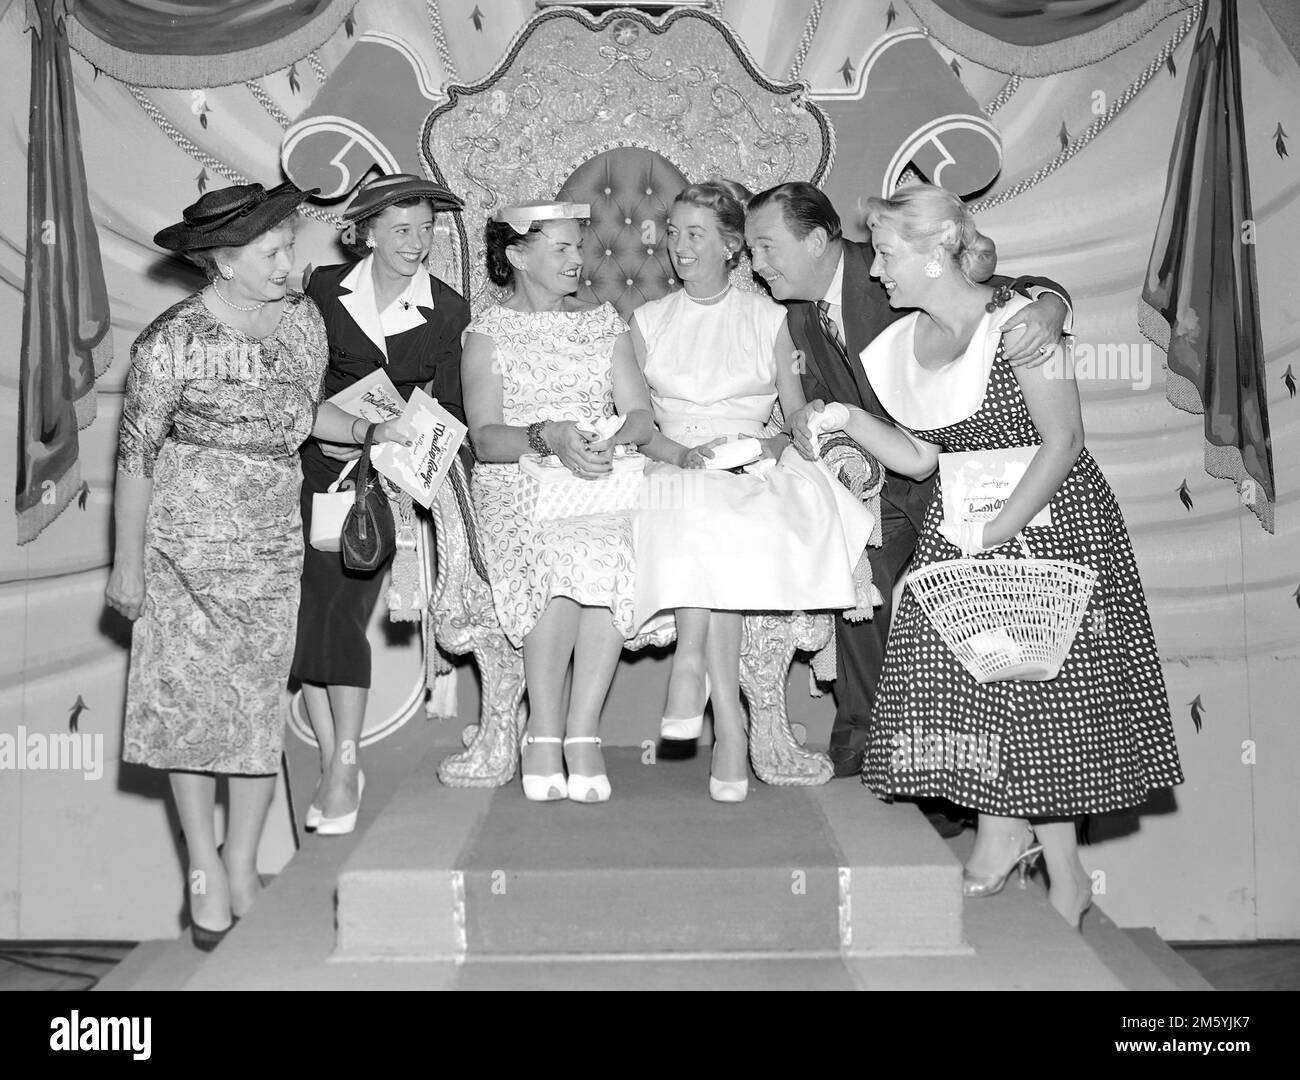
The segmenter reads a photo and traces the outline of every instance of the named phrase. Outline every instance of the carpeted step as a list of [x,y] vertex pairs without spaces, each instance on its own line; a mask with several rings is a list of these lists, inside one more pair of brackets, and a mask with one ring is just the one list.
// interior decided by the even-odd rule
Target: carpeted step
[[738,805],[715,804],[707,795],[708,760],[644,765],[639,750],[609,748],[605,756],[615,796],[607,804],[530,803],[517,783],[494,791],[448,789],[434,779],[440,749],[413,772],[349,857],[339,876],[336,959],[420,959],[567,955],[803,955],[962,952],[960,864],[913,806],[881,804],[855,780],[839,780],[820,788],[772,788],[752,780],[749,799]]

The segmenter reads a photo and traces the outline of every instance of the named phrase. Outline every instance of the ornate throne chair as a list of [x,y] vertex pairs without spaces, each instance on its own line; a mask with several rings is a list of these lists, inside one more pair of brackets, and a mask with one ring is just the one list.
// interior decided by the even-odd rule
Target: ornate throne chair
[[[478,84],[448,87],[448,101],[427,116],[419,146],[427,172],[467,202],[451,240],[454,280],[477,312],[498,298],[485,273],[483,223],[498,206],[556,198],[591,204],[581,296],[614,304],[623,316],[676,286],[664,242],[667,211],[677,193],[691,181],[728,176],[755,191],[792,179],[822,180],[833,161],[833,138],[824,114],[804,98],[802,85],[776,85],[762,76],[724,23],[698,11],[677,9],[658,21],[627,10],[595,19],[570,9],[544,12],[524,27],[499,66]],[[431,675],[447,662],[437,652],[475,655],[483,685],[482,720],[464,731],[465,749],[444,759],[438,774],[450,786],[496,786],[510,781],[517,766],[524,686],[522,656],[507,643],[496,622],[465,476],[459,465],[434,504],[438,567],[426,627]],[[791,733],[786,708],[786,683],[794,652],[822,650],[833,638],[829,613],[752,614],[744,619],[741,685],[750,713],[751,762],[760,779],[778,785],[820,785],[833,775],[827,756],[803,748]],[[827,440],[826,460],[864,500],[878,494],[882,476],[847,439]],[[745,264],[733,278],[739,287],[756,288]]]

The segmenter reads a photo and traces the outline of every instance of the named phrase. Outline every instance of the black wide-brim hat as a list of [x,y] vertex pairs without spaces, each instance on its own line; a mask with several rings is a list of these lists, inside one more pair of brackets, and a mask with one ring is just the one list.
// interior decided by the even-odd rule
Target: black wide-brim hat
[[294,213],[307,198],[320,192],[318,188],[302,190],[288,182],[268,190],[256,182],[208,192],[183,211],[183,221],[164,228],[154,236],[154,243],[167,250],[181,252],[210,248],[243,246],[265,233]]
[[442,186],[412,174],[393,174],[376,178],[366,183],[361,187],[353,201],[341,215],[343,222],[356,223],[372,216],[392,205],[413,198],[427,199],[435,212],[459,210],[464,209],[462,200]]

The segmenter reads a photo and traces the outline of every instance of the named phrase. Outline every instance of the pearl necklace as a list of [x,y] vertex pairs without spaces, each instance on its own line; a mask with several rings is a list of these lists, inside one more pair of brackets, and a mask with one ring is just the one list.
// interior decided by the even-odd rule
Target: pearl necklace
[[718,300],[724,296],[732,287],[729,280],[722,290],[712,296],[701,298],[693,297],[683,286],[683,291],[688,298],[694,302],[701,305],[710,303]]
[[243,312],[251,312],[256,311],[267,305],[270,301],[261,301],[250,306],[245,306],[236,304],[224,297],[218,288],[215,282],[210,285],[215,296],[224,304],[231,309]]

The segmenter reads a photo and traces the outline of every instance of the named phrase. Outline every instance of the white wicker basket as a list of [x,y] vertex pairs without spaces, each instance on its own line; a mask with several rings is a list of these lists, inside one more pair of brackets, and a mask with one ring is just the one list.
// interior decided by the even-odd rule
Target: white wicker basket
[[1017,537],[1025,558],[961,558],[932,564],[911,572],[905,581],[938,634],[978,683],[1011,680],[1046,681],[1057,676],[1086,612],[1097,577],[1094,569],[1067,561],[1033,558],[1022,535]]

